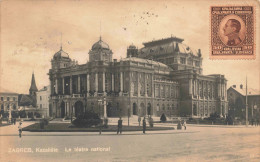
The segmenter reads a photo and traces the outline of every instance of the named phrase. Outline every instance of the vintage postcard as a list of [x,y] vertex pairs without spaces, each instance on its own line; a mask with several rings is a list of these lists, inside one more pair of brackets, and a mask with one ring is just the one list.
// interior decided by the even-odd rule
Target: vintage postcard
[[175,161],[179,162],[192,161],[260,161],[260,59],[259,55],[260,35],[260,2],[256,0],[181,0],[109,0],[47,0],[0,0],[0,161],[29,161],[133,161]]

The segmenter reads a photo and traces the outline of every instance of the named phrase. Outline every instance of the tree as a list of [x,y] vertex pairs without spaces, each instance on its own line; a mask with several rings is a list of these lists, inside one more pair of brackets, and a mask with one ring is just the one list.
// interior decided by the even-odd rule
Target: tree
[[163,113],[160,118],[161,123],[162,122],[166,122],[167,119],[166,118],[165,114]]

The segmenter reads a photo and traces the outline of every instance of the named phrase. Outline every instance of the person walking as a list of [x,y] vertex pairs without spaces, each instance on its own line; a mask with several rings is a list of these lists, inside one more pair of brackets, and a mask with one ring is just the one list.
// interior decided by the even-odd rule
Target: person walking
[[139,127],[140,127],[141,119],[140,115],[138,118]]
[[120,131],[120,134],[122,134],[122,121],[121,116],[118,121],[118,126],[117,135]]
[[146,121],[144,116],[143,123],[143,134],[145,134],[146,128]]
[[14,125],[16,125],[16,118],[14,118]]
[[183,124],[185,131],[186,129],[186,120],[184,120]]
[[20,139],[22,135],[22,122],[20,122],[18,128],[19,134]]

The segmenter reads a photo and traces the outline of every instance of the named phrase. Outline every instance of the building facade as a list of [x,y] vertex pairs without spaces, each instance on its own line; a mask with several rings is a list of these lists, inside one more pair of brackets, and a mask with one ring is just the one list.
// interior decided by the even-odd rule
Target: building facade
[[43,117],[49,117],[50,111],[49,106],[50,90],[50,86],[44,86],[44,87],[37,92],[36,91],[37,101],[37,109],[42,112],[40,113],[45,116]]
[[[245,119],[246,117],[246,89],[242,84],[238,87],[239,86],[234,85],[227,90],[228,99],[229,105],[228,109],[229,107],[230,114],[234,117],[240,118],[241,119]],[[248,114],[248,119],[257,118],[259,119],[260,117],[260,92],[254,89],[250,88],[248,88],[247,93]]]
[[180,116],[203,117],[207,116],[211,113],[217,112],[224,116],[227,114],[226,84],[227,81],[223,75],[202,75],[202,60],[200,50],[197,52],[193,51],[182,43],[182,39],[174,37],[170,37],[165,39],[144,43],[144,47],[138,50],[133,44],[127,48],[127,57],[118,61],[112,58],[113,53],[108,44],[101,39],[93,45],[89,53],[89,60],[86,64],[78,65],[77,62],[71,60],[68,54],[61,49],[55,53],[51,62],[53,67],[49,70],[49,75],[51,86],[51,93],[50,104],[52,107],[52,114],[57,117],[76,116],[87,110],[94,111],[100,114],[107,114],[108,117],[119,116],[136,115],[140,116],[151,115],[160,116],[163,112],[168,116]]
[[4,92],[0,92],[0,102],[1,112],[9,112],[10,110],[13,111],[17,111],[18,109],[18,94],[16,93]]

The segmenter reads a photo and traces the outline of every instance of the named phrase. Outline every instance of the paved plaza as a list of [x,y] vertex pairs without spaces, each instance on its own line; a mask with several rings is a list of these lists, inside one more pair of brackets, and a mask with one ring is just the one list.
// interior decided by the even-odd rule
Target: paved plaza
[[[84,161],[260,161],[260,127],[231,126],[201,125],[188,125],[186,130],[152,131],[144,135],[142,132],[125,132],[121,135],[111,132],[107,132],[100,135],[96,132],[46,132],[42,133],[38,132],[23,132],[23,137],[19,139],[17,125],[0,127],[0,136],[1,140],[0,157],[1,161],[69,161],[73,160]],[[28,122],[24,122],[23,127],[33,123]],[[176,129],[176,124],[164,124],[166,126],[174,126]],[[155,126],[161,126],[162,124],[156,124]]]

